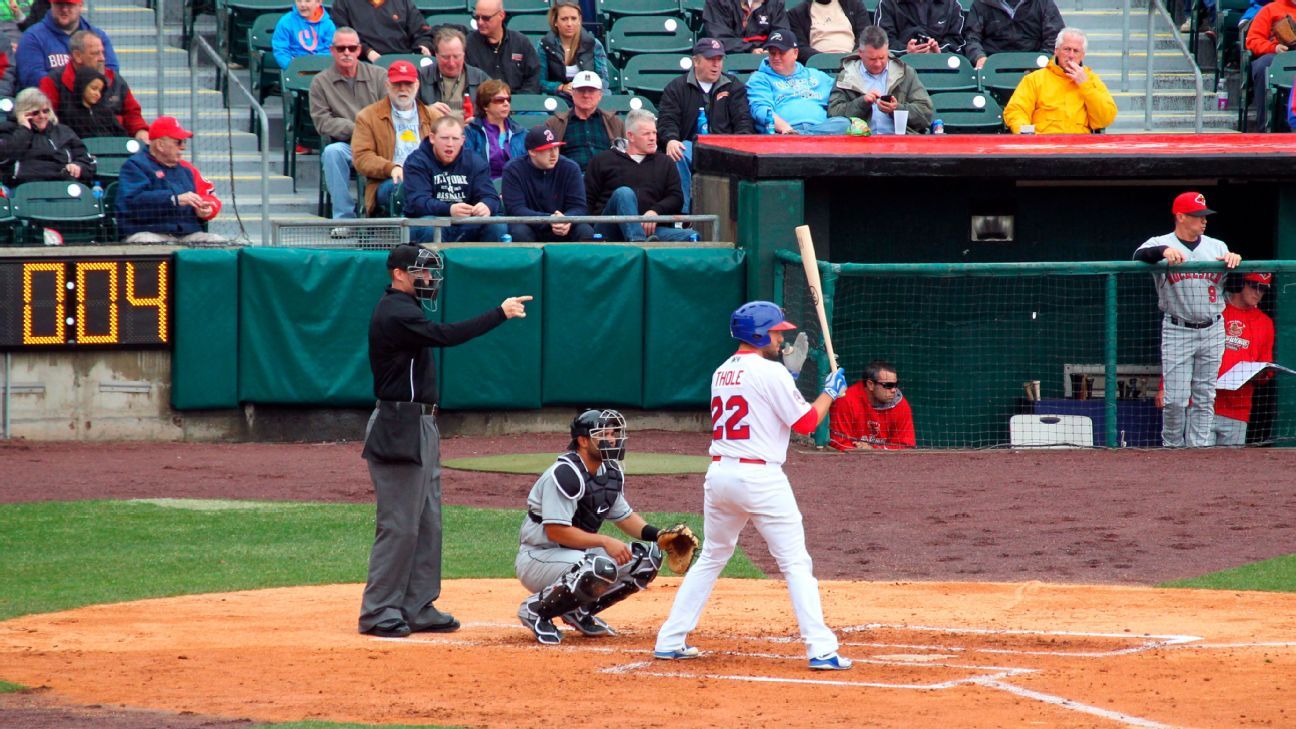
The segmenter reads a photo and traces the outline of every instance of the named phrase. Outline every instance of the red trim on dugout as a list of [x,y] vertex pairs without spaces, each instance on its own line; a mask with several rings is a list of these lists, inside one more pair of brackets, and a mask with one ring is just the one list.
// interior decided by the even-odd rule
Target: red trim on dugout
[[817,137],[773,135],[708,135],[698,140],[701,145],[765,156],[897,156],[910,157],[933,156],[1155,156],[1178,157],[1201,155],[1250,155],[1296,157],[1296,148],[1289,135],[1276,134],[1030,135],[947,135],[884,135],[864,137],[836,136]]

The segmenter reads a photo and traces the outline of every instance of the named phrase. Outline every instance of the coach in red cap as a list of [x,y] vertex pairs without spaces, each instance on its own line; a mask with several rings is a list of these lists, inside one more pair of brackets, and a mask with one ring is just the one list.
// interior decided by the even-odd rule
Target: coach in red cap
[[372,216],[378,203],[385,205],[392,190],[404,180],[404,161],[431,132],[433,123],[443,115],[439,111],[418,102],[419,88],[418,72],[410,62],[402,60],[389,66],[386,84],[387,97],[361,110],[357,116],[352,138],[353,163],[356,170],[366,178],[365,211]]
[[221,202],[214,194],[214,186],[203,178],[196,168],[181,158],[192,134],[173,117],[160,115],[149,127],[149,146],[129,158],[122,166],[116,202],[116,215],[119,234],[127,243],[162,243],[166,242],[209,243],[226,242],[222,236],[206,232],[205,225],[220,212]]
[[[1162,440],[1165,447],[1199,447],[1214,445],[1213,425],[1217,378],[1225,345],[1223,271],[1171,272],[1170,268],[1181,264],[1223,261],[1228,269],[1236,267],[1242,259],[1221,241],[1205,235],[1206,217],[1214,213],[1200,192],[1185,192],[1176,197],[1172,206],[1176,229],[1171,233],[1149,239],[1135,251],[1134,258],[1149,264],[1158,264],[1158,271],[1153,274],[1160,308],[1163,313],[1161,350],[1164,397]],[[1168,268],[1159,267],[1163,260]]]
[[[1274,326],[1272,319],[1258,307],[1273,284],[1273,274],[1255,272],[1242,275],[1241,287],[1229,295],[1223,314],[1225,339],[1224,353],[1219,372],[1221,377],[1241,362],[1273,362]],[[1220,446],[1242,446],[1246,444],[1255,383],[1267,381],[1273,376],[1275,370],[1268,368],[1235,389],[1218,389],[1215,403],[1214,444]]]

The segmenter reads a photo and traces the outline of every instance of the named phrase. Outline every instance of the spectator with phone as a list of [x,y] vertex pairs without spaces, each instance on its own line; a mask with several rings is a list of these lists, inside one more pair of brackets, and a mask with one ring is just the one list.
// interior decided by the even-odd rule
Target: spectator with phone
[[849,58],[838,75],[829,100],[828,113],[836,117],[855,117],[865,120],[874,134],[895,133],[893,114],[899,109],[908,111],[907,129],[911,133],[922,133],[927,130],[933,115],[933,106],[929,95],[914,69],[898,59],[890,58],[888,33],[879,26],[868,26],[861,34],[857,58]]
[[881,0],[874,15],[874,23],[887,32],[889,38],[906,43],[901,53],[917,54],[926,53],[962,53],[965,45],[964,32],[966,14],[957,0]]
[[1033,125],[1036,134],[1085,134],[1107,127],[1114,121],[1117,113],[1116,102],[1099,76],[1083,64],[1088,42],[1086,34],[1082,30],[1068,27],[1059,32],[1056,41],[1055,54],[1046,67],[1036,70],[1023,78],[1004,109],[1003,122],[1014,134],[1021,133],[1023,126]]
[[95,159],[88,152],[84,144],[72,129],[60,123],[52,110],[49,99],[39,89],[29,88],[20,92],[15,100],[14,121],[0,123],[0,166],[4,167],[4,183],[11,187],[30,181],[77,181],[87,184],[92,183],[95,172]]

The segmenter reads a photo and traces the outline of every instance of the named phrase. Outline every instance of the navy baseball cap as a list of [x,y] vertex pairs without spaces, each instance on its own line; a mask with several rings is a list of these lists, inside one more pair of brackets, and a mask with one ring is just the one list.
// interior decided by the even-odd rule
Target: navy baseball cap
[[707,58],[725,57],[726,53],[723,44],[718,40],[714,38],[703,37],[698,39],[693,48],[692,55]]
[[546,126],[540,125],[530,129],[527,133],[525,139],[525,149],[528,151],[540,151],[556,147],[563,146],[565,142],[558,140],[552,130]]
[[764,44],[764,49],[776,49],[782,51],[787,51],[798,47],[795,37],[788,31],[779,29],[774,31],[769,34]]
[[386,260],[386,268],[390,270],[395,269],[406,270],[417,262],[419,253],[421,249],[419,246],[408,244],[399,244],[391,249]]

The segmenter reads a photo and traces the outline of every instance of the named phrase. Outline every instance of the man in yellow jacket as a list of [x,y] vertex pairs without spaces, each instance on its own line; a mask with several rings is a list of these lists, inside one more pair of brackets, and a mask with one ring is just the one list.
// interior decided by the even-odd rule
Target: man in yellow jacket
[[1013,133],[1021,133],[1023,125],[1033,125],[1036,134],[1083,134],[1107,127],[1114,121],[1117,111],[1115,100],[1097,74],[1083,65],[1087,47],[1087,36],[1082,30],[1067,27],[1058,34],[1055,44],[1055,56],[1047,66],[1024,76],[1004,110],[1003,121]]

